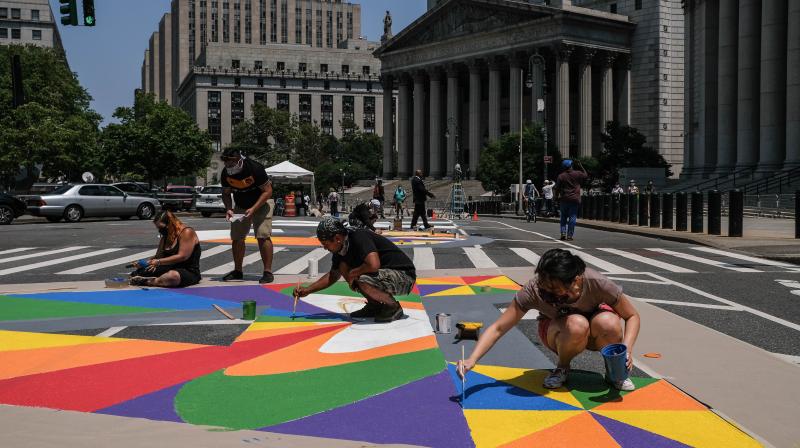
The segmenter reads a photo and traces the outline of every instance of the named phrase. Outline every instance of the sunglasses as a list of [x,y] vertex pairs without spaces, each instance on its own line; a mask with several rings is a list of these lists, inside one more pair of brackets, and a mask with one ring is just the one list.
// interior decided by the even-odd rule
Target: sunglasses
[[566,302],[570,299],[568,292],[571,289],[575,282],[576,277],[573,281],[569,283],[566,287],[567,292],[563,294],[556,294],[541,285],[541,280],[537,280],[536,285],[537,292],[539,296],[546,302],[550,304],[562,304]]

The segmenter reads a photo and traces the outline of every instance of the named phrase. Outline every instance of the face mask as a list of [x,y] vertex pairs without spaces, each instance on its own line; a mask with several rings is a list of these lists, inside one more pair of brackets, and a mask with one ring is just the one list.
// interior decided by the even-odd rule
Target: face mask
[[158,230],[159,234],[163,237],[166,237],[168,234],[168,230],[165,226],[164,228],[159,228]]
[[233,167],[227,167],[226,165],[226,170],[229,175],[235,175],[239,173],[243,170],[244,156],[240,156],[240,158],[237,162]]

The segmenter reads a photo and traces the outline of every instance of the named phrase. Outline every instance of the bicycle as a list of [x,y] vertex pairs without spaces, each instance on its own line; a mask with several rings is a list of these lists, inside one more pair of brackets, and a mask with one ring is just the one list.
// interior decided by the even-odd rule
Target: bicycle
[[537,219],[535,200],[534,198],[527,198],[526,203],[526,208],[525,212],[527,223],[532,221],[535,223]]

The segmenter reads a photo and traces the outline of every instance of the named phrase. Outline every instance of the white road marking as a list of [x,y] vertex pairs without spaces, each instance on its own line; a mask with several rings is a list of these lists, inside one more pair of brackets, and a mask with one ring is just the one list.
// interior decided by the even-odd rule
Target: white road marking
[[308,268],[308,260],[313,258],[320,260],[331,252],[323,248],[315,248],[315,249],[293,261],[280,269],[274,272],[276,274],[299,274]]
[[537,235],[541,237],[572,248],[580,249],[580,247],[571,243],[565,241],[561,241],[554,238],[550,236],[537,232],[527,230],[516,227],[502,222],[494,221],[484,221],[487,222],[491,222],[503,225],[509,228],[511,228],[519,231]]
[[413,250],[413,262],[417,270],[435,270],[435,260],[432,248],[426,247],[414,247]]
[[647,250],[658,252],[695,262],[740,272],[757,273],[762,271],[754,269],[736,266],[731,264],[715,260],[699,257],[693,255],[660,248],[647,248]]
[[744,311],[744,309],[740,307],[734,307],[726,305],[705,304],[699,303],[686,302],[654,299],[641,298],[635,297],[631,297],[632,301],[633,300],[650,303],[682,306],[702,308],[723,310],[730,311]]
[[794,364],[800,365],[800,356],[791,355],[775,353],[771,353],[774,355],[782,359]]
[[510,248],[510,250],[520,257],[529,262],[531,265],[535,266],[539,263],[540,256],[534,252],[526,248]]
[[219,245],[211,248],[207,250],[203,250],[200,258],[201,260],[218,254],[227,251],[231,249],[231,245]]
[[527,240],[509,239],[493,238],[494,241],[518,242],[522,243],[541,244],[551,244],[560,243],[560,241],[554,240]]
[[634,272],[598,258],[585,252],[573,249],[569,250],[583,259],[583,261],[596,267],[608,274],[633,274]]
[[[206,271],[202,272],[202,275],[211,275],[226,274],[231,271],[232,271],[234,267],[234,263],[232,261]],[[259,251],[256,252],[244,257],[242,265],[243,267],[253,263],[261,260],[261,256]],[[285,247],[274,247],[273,253],[277,253],[285,250]]]
[[599,250],[617,255],[636,261],[643,263],[650,266],[654,266],[671,272],[680,273],[697,273],[697,271],[692,270],[646,257],[633,253],[612,248],[597,248]]
[[[531,309],[523,315],[522,320],[535,320],[539,317],[539,312],[535,309]],[[498,308],[500,314],[503,314],[507,309],[508,308]]]
[[474,247],[464,247],[463,249],[467,256],[476,268],[496,268],[498,267],[479,246]]
[[155,249],[150,250],[118,258],[103,262],[83,266],[65,271],[59,272],[56,275],[69,275],[82,274],[113,266],[121,266],[128,262],[129,262],[143,258],[147,258],[155,255]]
[[105,254],[122,250],[122,248],[109,248],[67,257],[49,260],[37,263],[26,265],[18,266],[11,268],[0,270],[0,276],[20,272],[26,271],[48,266],[65,263],[71,261]]
[[28,250],[32,250],[36,248],[31,247],[31,248],[22,247],[24,248],[17,248],[8,250],[0,251],[0,255],[4,255],[7,254],[20,252]]
[[97,337],[111,337],[116,334],[127,328],[127,326],[118,326],[116,327],[111,327],[104,331],[95,336]]
[[635,278],[631,278],[615,277],[608,276],[607,278],[611,280],[627,282],[641,283],[652,284],[659,284],[664,285],[669,284],[664,282],[653,280],[647,280]]
[[225,319],[223,320],[211,320],[199,321],[179,322],[163,323],[148,325],[151,326],[174,326],[179,325],[183,326],[200,325],[228,325],[237,324],[239,325],[244,324],[249,325],[253,323],[252,321],[237,319],[229,320],[231,319]]
[[0,258],[0,263],[4,263],[26,259],[34,258],[43,256],[50,255],[67,252],[75,251],[88,248],[90,246],[76,246],[72,247],[68,247],[60,249],[52,250],[30,254],[22,255],[1,259]]
[[800,266],[793,264],[775,261],[762,258],[754,257],[736,253],[707,247],[695,246],[690,249],[725,256],[732,258],[748,261],[761,265],[781,267],[797,269],[800,268]]

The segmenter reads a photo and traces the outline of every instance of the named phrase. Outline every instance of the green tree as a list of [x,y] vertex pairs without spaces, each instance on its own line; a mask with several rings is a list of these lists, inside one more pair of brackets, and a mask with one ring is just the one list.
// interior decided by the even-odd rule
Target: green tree
[[137,92],[133,107],[118,107],[113,115],[121,122],[109,124],[103,131],[103,162],[111,174],[122,178],[137,172],[144,180],[151,182],[171,176],[181,176],[196,175],[209,166],[212,153],[211,140],[206,132],[199,129],[193,119],[183,111],[164,102],[156,102],[153,95]]
[[290,159],[292,146],[292,142],[297,135],[299,126],[297,120],[287,112],[271,108],[258,102],[252,106],[252,118],[244,121],[236,126],[233,131],[231,147],[239,148],[242,152],[255,159],[260,160],[267,167]]
[[[519,133],[509,133],[502,136],[497,140],[489,143],[487,147],[481,152],[477,173],[477,179],[481,181],[483,188],[496,193],[504,193],[508,191],[509,186],[518,182],[519,174]],[[540,124],[532,127],[525,126],[522,133],[523,141],[523,181],[531,178],[539,189],[543,183],[544,167],[544,147]],[[557,151],[550,150],[547,154],[553,157],[553,163],[548,166],[548,178],[552,179],[556,167],[560,166],[561,158]]]
[[[18,184],[18,189],[27,189],[35,180],[36,167],[41,166],[41,175],[48,178],[59,178],[67,180],[77,180],[84,171],[97,171],[102,165],[98,155],[99,124],[102,117],[88,107],[92,98],[80,85],[75,74],[70,72],[63,53],[54,49],[28,45],[0,45],[0,149],[0,176],[6,186],[10,186],[20,167],[25,167],[29,177]],[[16,109],[12,107],[11,62],[13,55],[20,55],[25,103]]]
[[604,148],[598,158],[598,169],[597,173],[602,179],[606,186],[612,185],[619,180],[619,169],[623,167],[664,167],[667,176],[671,176],[670,164],[655,150],[651,147],[645,146],[646,138],[635,128],[621,124],[616,121],[609,121],[606,126],[605,132],[600,136]]

